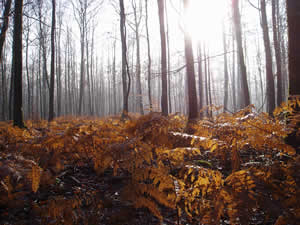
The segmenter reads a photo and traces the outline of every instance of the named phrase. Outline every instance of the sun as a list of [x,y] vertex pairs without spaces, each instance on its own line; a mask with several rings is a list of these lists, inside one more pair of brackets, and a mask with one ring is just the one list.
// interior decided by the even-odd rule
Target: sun
[[190,34],[193,40],[198,41],[204,41],[208,42],[213,41],[217,39],[220,39],[220,35],[222,31],[222,24],[226,13],[227,7],[227,1],[223,0],[190,0],[190,3],[188,7],[187,12],[184,19],[188,33]]

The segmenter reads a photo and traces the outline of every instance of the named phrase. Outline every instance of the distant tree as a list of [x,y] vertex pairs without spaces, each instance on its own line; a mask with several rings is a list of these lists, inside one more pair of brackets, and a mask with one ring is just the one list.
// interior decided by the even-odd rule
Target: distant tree
[[281,46],[279,40],[278,22],[279,18],[277,18],[277,12],[279,7],[278,2],[278,0],[272,0],[272,17],[273,37],[275,53],[276,62],[276,66],[277,86],[277,104],[279,107],[284,100],[284,92],[282,70],[282,65],[281,60],[282,62],[281,51]]
[[49,101],[49,114],[48,121],[52,121],[54,118],[54,94],[55,76],[55,28],[56,20],[55,22],[56,12],[56,8],[55,10],[56,5],[55,0],[52,0],[52,17],[51,36],[51,61],[50,78],[50,82]]
[[12,67],[14,82],[14,96],[13,100],[14,104],[13,111],[13,125],[22,128],[26,127],[25,126],[23,119],[22,104],[22,68],[23,64],[22,55],[22,35],[23,25],[22,21],[23,11],[23,0],[16,0],[14,6],[14,15],[13,38],[13,50]]
[[164,8],[165,0],[157,0],[158,6],[158,11],[160,28],[161,48],[161,73],[162,89],[161,104],[162,114],[165,116],[169,115],[168,114],[168,92],[167,73],[167,62],[166,53],[167,55],[166,42],[165,23],[164,17],[165,13],[164,12]]
[[228,66],[227,53],[226,55],[227,49],[227,43],[225,31],[225,26],[223,23],[223,40],[224,58],[224,98],[223,102],[224,106],[224,113],[228,108],[229,94],[229,81]]
[[199,97],[199,110],[201,110],[200,113],[200,119],[202,119],[204,115],[202,109],[204,105],[203,103],[204,99],[204,82],[203,84],[204,78],[202,62],[202,52],[201,45],[199,42],[198,47],[198,79]]
[[266,72],[266,83],[267,89],[266,87],[267,99],[267,110],[269,114],[272,114],[275,108],[275,92],[274,79],[272,65],[272,57],[270,43],[269,32],[267,20],[266,9],[266,4],[265,0],[261,0],[261,27],[262,25],[264,43],[265,51]]
[[6,2],[4,8],[3,17],[3,21],[0,29],[0,62],[2,62],[2,57],[3,47],[5,42],[6,36],[6,32],[8,28],[9,22],[9,15],[11,7],[11,4],[12,0],[6,0]]
[[149,20],[148,11],[148,0],[145,0],[145,8],[146,14],[145,18],[146,30],[147,48],[148,64],[147,72],[148,74],[147,80],[148,90],[148,96],[150,112],[152,111],[152,105],[151,88],[151,68],[152,62],[151,57],[150,42],[149,31],[148,18]]
[[133,26],[131,26],[134,31],[135,35],[136,47],[136,82],[137,98],[137,102],[138,110],[142,115],[144,114],[143,105],[143,100],[141,82],[141,64],[140,37],[140,27],[142,19],[142,5],[140,0],[138,5],[136,4],[136,0],[131,0],[131,4],[133,9],[134,21]]
[[249,105],[250,105],[250,97],[248,85],[247,80],[247,71],[245,63],[244,54],[242,43],[242,37],[241,22],[241,18],[239,8],[239,0],[232,0],[233,20],[235,32],[235,37],[237,44],[238,57],[240,66],[241,74],[241,86],[243,94],[241,103],[241,107],[243,108]]
[[[195,75],[194,62],[193,49],[191,36],[186,29],[184,33],[185,53],[186,65],[187,73],[188,95],[188,117],[189,121],[195,120],[198,116],[198,110],[197,97],[196,86]],[[184,0],[185,15],[186,13],[187,15],[187,9],[189,4],[189,0]],[[187,26],[187,24],[184,25]]]

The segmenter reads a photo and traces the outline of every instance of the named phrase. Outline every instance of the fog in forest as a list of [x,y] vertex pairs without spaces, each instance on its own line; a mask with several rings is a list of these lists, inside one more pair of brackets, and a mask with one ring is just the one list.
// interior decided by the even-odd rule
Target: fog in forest
[[[287,39],[286,8],[284,0],[263,1],[245,0],[236,1],[222,0],[192,0],[188,1],[176,0],[157,1],[153,0],[69,0],[23,0],[23,26],[22,41],[23,45],[22,84],[22,112],[25,119],[48,119],[50,106],[53,101],[53,117],[66,116],[102,116],[122,114],[128,98],[127,112],[143,114],[152,111],[165,111],[161,108],[166,107],[168,114],[181,113],[187,115],[193,110],[188,103],[195,100],[197,115],[210,116],[208,105],[223,106],[219,111],[233,113],[250,104],[254,105],[258,111],[272,112],[279,104],[287,99],[288,70],[287,65]],[[1,37],[6,36],[2,49],[0,90],[0,120],[8,120],[13,118],[14,99],[12,70],[13,24],[13,13],[10,13],[6,35],[3,28],[7,1],[1,1],[2,19]],[[193,73],[187,73],[189,65],[193,65]],[[53,23],[53,5],[55,5],[55,23]],[[162,34],[160,18],[163,19],[164,30]],[[122,18],[121,1],[124,5],[124,17]],[[160,12],[159,9],[160,2],[164,3]],[[165,57],[162,57],[162,49],[165,49]],[[51,98],[51,85],[53,89],[53,97]],[[15,8],[12,3],[10,12]],[[50,60],[53,52],[54,61]],[[165,39],[164,45],[161,38]]]

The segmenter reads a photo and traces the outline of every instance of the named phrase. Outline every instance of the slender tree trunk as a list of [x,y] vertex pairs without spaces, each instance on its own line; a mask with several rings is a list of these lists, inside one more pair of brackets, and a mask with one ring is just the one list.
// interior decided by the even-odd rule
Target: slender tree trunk
[[149,107],[151,113],[152,111],[152,105],[151,88],[151,65],[152,63],[151,58],[150,41],[149,33],[148,22],[148,0],[145,0],[146,20],[146,29],[147,47],[148,65],[148,77],[147,81],[148,89],[148,93]]
[[7,101],[7,89],[6,72],[7,72],[6,67],[6,52],[4,49],[3,54],[3,56],[1,62],[2,81],[1,83],[2,85],[2,119],[3,121],[6,120]]
[[232,89],[233,105],[233,112],[236,112],[237,110],[236,95],[237,97],[236,86],[236,59],[235,55],[236,57],[235,46],[235,39],[233,34],[232,47],[233,47],[232,62]]
[[224,113],[228,108],[228,95],[229,89],[228,91],[229,85],[228,83],[229,79],[228,70],[227,53],[226,55],[227,49],[226,37],[225,30],[225,26],[223,23],[223,42],[224,56],[224,98],[223,102],[224,106]]
[[278,38],[279,34],[278,33],[278,22],[276,14],[277,9],[278,5],[276,4],[277,0],[272,0],[272,14],[273,32],[273,36],[275,52],[276,61],[277,79],[277,105],[280,106],[283,101],[283,88],[282,84],[283,84],[282,78],[281,61],[281,53],[280,44]]
[[275,108],[275,93],[274,80],[272,68],[272,59],[270,43],[269,33],[267,21],[266,9],[266,5],[265,0],[261,0],[261,23],[263,31],[263,35],[265,51],[266,69],[266,76],[267,96],[267,110],[270,115],[272,114]]
[[23,24],[22,20],[23,8],[23,0],[17,0],[19,1],[15,1],[14,26],[13,35],[13,59],[12,63],[14,76],[14,107],[13,122],[14,126],[17,126],[24,129],[25,125],[23,120],[22,103],[22,65],[23,67],[22,58],[22,34]]
[[127,117],[128,113],[128,100],[130,88],[130,84],[129,83],[130,81],[129,80],[127,85],[127,75],[129,75],[128,67],[127,62],[127,55],[126,36],[126,26],[125,22],[126,18],[125,15],[124,2],[123,0],[119,0],[120,6],[120,32],[121,36],[122,52],[122,76],[123,96],[123,109],[122,116],[123,118]]
[[116,40],[114,40],[113,45],[113,63],[112,67],[113,83],[113,114],[116,115],[117,113],[117,101],[116,97],[117,93],[116,86]]
[[203,110],[202,112],[204,97],[204,92],[203,77],[202,60],[202,52],[201,45],[199,42],[198,49],[198,78],[199,96],[199,105],[200,115],[200,119],[203,119]]
[[62,100],[62,79],[61,81],[62,73],[62,69],[61,60],[62,62],[61,55],[61,40],[62,22],[62,17],[61,12],[62,14],[61,3],[59,6],[60,9],[59,14],[58,20],[59,18],[58,37],[58,41],[57,45],[58,51],[57,50],[58,56],[57,54],[58,61],[58,65],[57,82],[57,117],[59,117],[61,115],[62,111],[62,106],[61,108]]
[[2,57],[3,49],[6,37],[6,32],[8,28],[9,22],[9,17],[11,6],[11,4],[12,0],[6,0],[5,7],[4,5],[3,22],[1,27],[0,36],[0,62],[2,62]]
[[241,74],[241,86],[243,93],[243,98],[241,102],[242,103],[241,107],[243,108],[249,105],[250,105],[250,98],[248,85],[247,78],[247,71],[244,58],[244,53],[242,43],[242,41],[241,20],[238,3],[239,5],[239,0],[232,0],[233,15],[233,19],[235,31],[235,36],[237,44],[238,54],[240,66]]
[[52,0],[52,18],[51,37],[51,68],[50,81],[49,100],[49,116],[48,120],[49,122],[53,120],[54,118],[54,95],[55,77],[55,23],[56,15],[55,4],[56,6],[55,0]]
[[136,81],[137,95],[137,99],[138,111],[143,115],[144,115],[143,104],[143,100],[141,82],[141,68],[140,49],[140,35],[139,30],[142,17],[142,9],[140,4],[139,7],[139,12],[140,14],[138,19],[137,10],[137,5],[132,2],[134,12],[135,30],[136,48],[136,76],[137,80]]
[[161,104],[162,114],[165,116],[169,115],[168,114],[168,92],[167,73],[167,67],[166,48],[166,36],[165,31],[164,12],[164,8],[165,0],[157,0],[158,4],[158,8],[159,20],[160,28],[161,48],[161,76],[162,86],[161,91],[162,89]]
[[165,8],[166,26],[167,31],[166,34],[167,52],[167,68],[168,86],[168,96],[169,110],[168,108],[169,113],[172,113],[172,109],[171,92],[171,75],[170,70],[171,66],[170,51],[170,42],[169,29],[168,12],[167,6],[167,2],[166,1]]
[[25,54],[26,54],[25,58],[26,64],[25,62],[26,66],[25,64],[26,69],[27,85],[27,109],[28,115],[30,118],[31,114],[31,110],[30,112],[31,106],[31,100],[30,83],[28,61],[29,44],[29,35],[30,31],[29,24],[26,25],[28,26],[27,29],[28,29],[26,35],[26,50]]

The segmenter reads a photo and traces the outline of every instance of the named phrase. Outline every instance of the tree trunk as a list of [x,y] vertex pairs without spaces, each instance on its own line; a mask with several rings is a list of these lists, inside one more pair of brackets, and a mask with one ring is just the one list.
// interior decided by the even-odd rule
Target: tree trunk
[[[296,100],[299,102],[300,98],[300,75],[299,77],[300,71],[300,31],[300,0],[287,0],[287,7],[288,27],[289,49],[289,100]],[[300,113],[300,105],[298,104],[300,103],[294,105],[295,113],[294,118],[298,118],[295,125],[295,131],[293,132],[287,137],[286,142],[296,148],[298,155],[300,152],[300,138],[299,133],[300,123],[299,119]]]
[[[191,37],[186,28],[184,33],[185,53],[186,64],[187,72],[188,95],[188,108],[189,110],[188,115],[188,119],[189,121],[194,120],[198,117],[198,108],[197,99],[196,84],[195,77],[194,60],[192,42],[192,41]],[[189,5],[189,0],[184,0],[184,3],[185,13],[187,13],[188,3]],[[184,25],[187,26],[187,24]]]
[[140,49],[140,38],[139,29],[142,17],[142,9],[140,4],[139,7],[139,12],[140,14],[138,19],[137,10],[137,6],[132,1],[132,4],[134,12],[135,31],[136,45],[137,43],[136,50],[136,76],[137,80],[136,81],[137,95],[137,99],[138,111],[142,114],[140,115],[144,115],[143,104],[143,99],[141,83],[141,68]]
[[165,31],[164,12],[164,6],[165,0],[157,0],[158,4],[158,8],[159,20],[160,28],[161,48],[161,76],[162,86],[161,91],[162,89],[161,104],[162,114],[165,116],[169,115],[168,114],[168,92],[167,73],[167,68],[166,49],[166,36]]
[[14,76],[14,96],[13,100],[14,104],[13,117],[13,125],[22,128],[26,127],[25,126],[23,119],[22,104],[22,65],[23,67],[22,58],[22,32],[23,26],[22,22],[23,0],[19,0],[15,2],[14,25],[13,34],[13,59],[12,63]]
[[284,100],[283,95],[283,87],[281,63],[281,48],[278,37],[279,36],[278,29],[278,19],[276,13],[278,6],[278,1],[276,0],[272,0],[272,14],[273,32],[273,36],[275,53],[276,61],[276,68],[277,74],[276,72],[277,78],[277,104],[279,107]]
[[227,56],[226,51],[227,53],[227,48],[226,37],[224,23],[223,25],[223,41],[224,57],[224,98],[223,102],[224,106],[224,113],[227,109],[228,111],[228,80],[229,82],[228,67]]
[[239,5],[239,0],[232,0],[233,15],[233,19],[235,31],[235,36],[237,44],[238,54],[241,72],[241,83],[242,87],[243,95],[241,103],[242,103],[241,107],[243,108],[249,105],[250,105],[250,98],[248,85],[247,78],[247,71],[244,58],[244,53],[242,43],[242,36],[240,16],[239,8],[238,3]]
[[293,98],[297,96],[299,99],[300,91],[300,40],[300,5],[300,1],[298,0],[287,0],[287,4],[288,26],[289,48],[289,98]]
[[269,33],[267,21],[266,9],[266,5],[265,0],[261,0],[261,24],[263,31],[263,35],[265,51],[266,71],[266,76],[267,106],[267,111],[271,116],[275,108],[275,93],[274,80],[272,68],[272,59],[270,43]]
[[5,41],[6,36],[6,32],[8,28],[9,22],[9,17],[11,6],[11,4],[12,0],[6,0],[6,3],[4,9],[3,18],[3,22],[1,27],[0,36],[0,62],[2,62],[2,57],[3,49]]
[[54,80],[55,72],[55,18],[56,14],[55,5],[55,0],[52,0],[52,18],[51,37],[51,62],[50,81],[49,100],[49,115],[48,120],[49,122],[53,120],[54,118],[54,94],[55,78]]
[[151,58],[150,41],[149,33],[148,22],[148,0],[145,0],[146,20],[146,29],[147,47],[148,65],[148,76],[147,83],[148,87],[148,91],[149,109],[151,113],[152,111],[152,105],[151,88],[151,62],[152,64]]
[[130,88],[129,81],[127,86],[127,75],[129,75],[128,67],[127,62],[127,56],[126,37],[126,27],[125,22],[126,18],[125,15],[124,2],[123,0],[119,0],[120,6],[120,30],[122,49],[122,76],[123,96],[123,109],[122,116],[123,118],[127,117],[128,113],[128,100]]
[[203,119],[203,113],[202,108],[203,110],[204,93],[203,77],[202,60],[202,52],[201,45],[199,42],[198,49],[198,78],[199,96],[199,105],[200,115],[200,119]]

